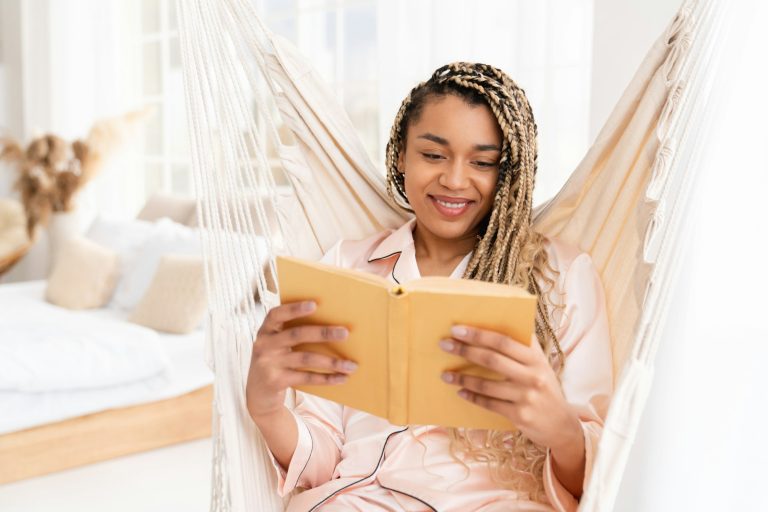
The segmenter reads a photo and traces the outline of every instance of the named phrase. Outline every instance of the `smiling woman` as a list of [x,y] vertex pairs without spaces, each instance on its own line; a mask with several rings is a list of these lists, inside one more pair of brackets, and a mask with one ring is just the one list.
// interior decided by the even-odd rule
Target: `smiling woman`
[[[346,339],[347,330],[339,325],[282,329],[285,322],[313,313],[315,303],[282,304],[269,312],[255,340],[246,393],[248,412],[269,446],[281,496],[301,486],[309,489],[291,498],[289,510],[420,510],[463,511],[576,509],[601,433],[612,382],[609,336],[602,286],[589,255],[558,240],[544,237],[531,229],[532,192],[536,166],[536,127],[526,95],[506,74],[490,65],[460,62],[441,67],[408,95],[396,116],[387,148],[389,193],[399,205],[416,216],[398,229],[385,231],[359,241],[340,241],[325,254],[323,262],[373,273],[400,283],[424,276],[440,275],[518,285],[539,296],[534,339],[518,341],[475,326],[455,326],[449,339],[440,340],[440,347],[505,376],[497,382],[450,371],[439,377],[465,399],[505,417],[518,427],[517,431],[466,430],[429,425],[398,426],[367,413],[298,391],[296,407],[291,411],[283,405],[287,387],[305,383],[334,385],[343,382],[356,368],[353,362],[292,350],[296,344]],[[306,371],[308,366],[328,373]]]

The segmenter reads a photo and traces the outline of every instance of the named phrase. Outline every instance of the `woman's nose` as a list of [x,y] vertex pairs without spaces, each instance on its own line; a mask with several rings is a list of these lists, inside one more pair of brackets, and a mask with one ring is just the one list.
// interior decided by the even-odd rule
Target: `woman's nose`
[[466,164],[458,159],[454,159],[449,165],[445,167],[439,178],[438,183],[449,189],[455,190],[459,190],[467,188],[469,183],[469,170]]

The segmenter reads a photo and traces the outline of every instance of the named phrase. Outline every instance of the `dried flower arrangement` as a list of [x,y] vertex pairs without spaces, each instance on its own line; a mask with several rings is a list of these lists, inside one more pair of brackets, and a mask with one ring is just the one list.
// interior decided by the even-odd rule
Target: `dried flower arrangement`
[[27,232],[32,239],[37,226],[46,226],[52,213],[73,211],[75,195],[98,173],[107,158],[125,138],[127,131],[132,129],[136,123],[144,119],[152,111],[146,109],[115,118],[103,120],[94,124],[85,140],[76,140],[71,143],[53,134],[46,134],[31,141],[25,151],[18,142],[9,138],[0,138],[0,159],[15,165],[19,173],[15,186],[20,193],[27,219]]

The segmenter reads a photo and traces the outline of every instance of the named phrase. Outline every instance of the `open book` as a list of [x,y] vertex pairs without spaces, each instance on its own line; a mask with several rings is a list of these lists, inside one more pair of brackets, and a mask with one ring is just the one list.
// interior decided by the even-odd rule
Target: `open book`
[[293,322],[288,325],[339,325],[349,328],[349,337],[344,341],[324,343],[309,343],[296,346],[295,350],[316,352],[355,361],[359,367],[344,384],[320,386],[301,386],[297,389],[385,418],[395,425],[417,424],[486,429],[513,430],[514,426],[502,416],[475,405],[457,396],[458,386],[446,384],[439,376],[447,370],[499,379],[499,374],[473,364],[461,357],[444,352],[438,345],[439,340],[450,337],[450,328],[457,323],[501,332],[520,342],[530,343],[534,327],[536,297],[519,287],[469,280],[440,277],[426,277],[400,285],[393,285],[380,276],[287,257],[277,257],[279,290],[282,303],[309,300],[317,301],[317,309],[313,315]]

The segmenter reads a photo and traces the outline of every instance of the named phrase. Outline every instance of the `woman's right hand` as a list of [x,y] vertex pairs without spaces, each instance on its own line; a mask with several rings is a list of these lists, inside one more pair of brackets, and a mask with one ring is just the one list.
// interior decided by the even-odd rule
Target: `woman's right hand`
[[[266,316],[254,342],[246,390],[246,401],[248,410],[254,421],[275,414],[283,408],[286,388],[303,384],[321,385],[342,383],[346,381],[347,375],[354,371],[357,365],[353,362],[310,352],[292,351],[297,344],[339,341],[346,339],[349,331],[344,327],[311,325],[307,325],[283,329],[286,322],[313,314],[317,305],[311,301],[284,304],[271,309]],[[310,368],[332,372],[320,373],[298,369]]]

